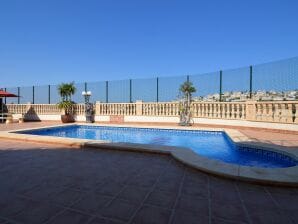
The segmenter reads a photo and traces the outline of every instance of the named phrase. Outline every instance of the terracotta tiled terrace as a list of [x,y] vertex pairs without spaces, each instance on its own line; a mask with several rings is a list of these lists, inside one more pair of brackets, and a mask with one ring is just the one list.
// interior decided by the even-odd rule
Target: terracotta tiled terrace
[[[141,224],[146,223],[174,223],[179,224],[210,223],[298,223],[298,188],[264,186],[220,178],[186,167],[169,156],[145,153],[124,152],[109,150],[83,149],[71,148],[59,145],[34,143],[0,139],[0,223],[26,223],[30,224],[39,223],[93,223],[108,223],[112,224],[131,223]],[[240,129],[241,132],[258,141],[270,144],[277,144],[297,149],[298,145],[298,135],[294,133],[277,133],[264,130],[248,129]],[[0,130],[8,130],[41,126],[55,124],[55,122],[38,122],[32,123],[0,125]]]

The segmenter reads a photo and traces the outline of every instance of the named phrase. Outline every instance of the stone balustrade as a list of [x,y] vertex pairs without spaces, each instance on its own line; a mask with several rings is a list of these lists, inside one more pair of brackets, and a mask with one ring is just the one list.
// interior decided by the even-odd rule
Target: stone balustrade
[[8,110],[10,113],[21,114],[25,114],[27,111],[27,104],[8,104],[6,105]]
[[166,102],[162,103],[142,103],[142,115],[147,116],[178,116],[179,114],[179,103],[177,102]]
[[103,103],[97,102],[95,107],[96,109],[95,114],[98,115],[136,115],[136,103]]
[[[216,119],[257,121],[283,123],[298,124],[298,101],[271,101],[265,102],[247,101],[245,102],[193,102],[191,105],[191,110],[193,118],[205,118]],[[110,116],[114,115],[133,116],[152,116],[175,117],[179,116],[179,109],[180,105],[179,102],[165,102],[151,103],[139,101],[135,103],[106,103],[96,102],[95,107],[95,116]],[[44,115],[57,115],[62,113],[56,104],[8,104],[7,107],[10,113],[20,114],[33,113]],[[76,104],[74,107],[74,111],[76,115],[84,115],[85,111],[85,104]]]
[[252,116],[252,120],[259,121],[271,122],[284,123],[294,123],[298,124],[298,101],[272,101],[268,102],[256,102],[255,105],[255,112]]
[[240,120],[240,119],[244,120],[246,117],[246,103],[244,102],[213,102],[193,102],[192,105],[192,113],[193,117],[209,118],[226,119],[235,119]]
[[76,104],[73,106],[74,114],[77,115],[84,115],[85,113],[85,104]]

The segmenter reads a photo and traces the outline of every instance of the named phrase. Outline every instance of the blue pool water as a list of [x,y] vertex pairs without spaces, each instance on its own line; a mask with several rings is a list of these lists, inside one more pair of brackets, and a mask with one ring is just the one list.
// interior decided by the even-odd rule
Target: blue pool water
[[145,144],[162,145],[187,147],[191,149],[196,153],[202,156],[226,162],[248,166],[269,167],[273,168],[294,166],[298,163],[290,157],[282,154],[265,150],[237,146],[233,144],[227,135],[223,132],[176,130],[167,129],[139,128],[111,127],[97,126],[73,125],[70,126],[24,131],[20,133],[47,136],[54,136],[98,140],[106,140],[112,142],[124,142]]

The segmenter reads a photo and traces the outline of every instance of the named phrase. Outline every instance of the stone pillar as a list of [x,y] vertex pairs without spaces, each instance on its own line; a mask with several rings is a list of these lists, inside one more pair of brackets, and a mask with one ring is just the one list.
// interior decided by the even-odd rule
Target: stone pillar
[[136,114],[137,116],[141,116],[142,114],[142,107],[143,101],[141,100],[137,100],[136,103]]
[[256,119],[256,101],[252,100],[248,100],[247,102],[246,100],[246,120],[255,121]]
[[95,115],[100,115],[100,110],[101,112],[100,108],[101,110],[101,102],[100,101],[96,101],[95,108]]

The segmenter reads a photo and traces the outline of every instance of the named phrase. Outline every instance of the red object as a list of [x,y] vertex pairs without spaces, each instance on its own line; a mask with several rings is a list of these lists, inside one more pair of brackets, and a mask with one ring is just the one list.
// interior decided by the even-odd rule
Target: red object
[[19,97],[16,95],[11,93],[1,90],[0,91],[0,97]]

